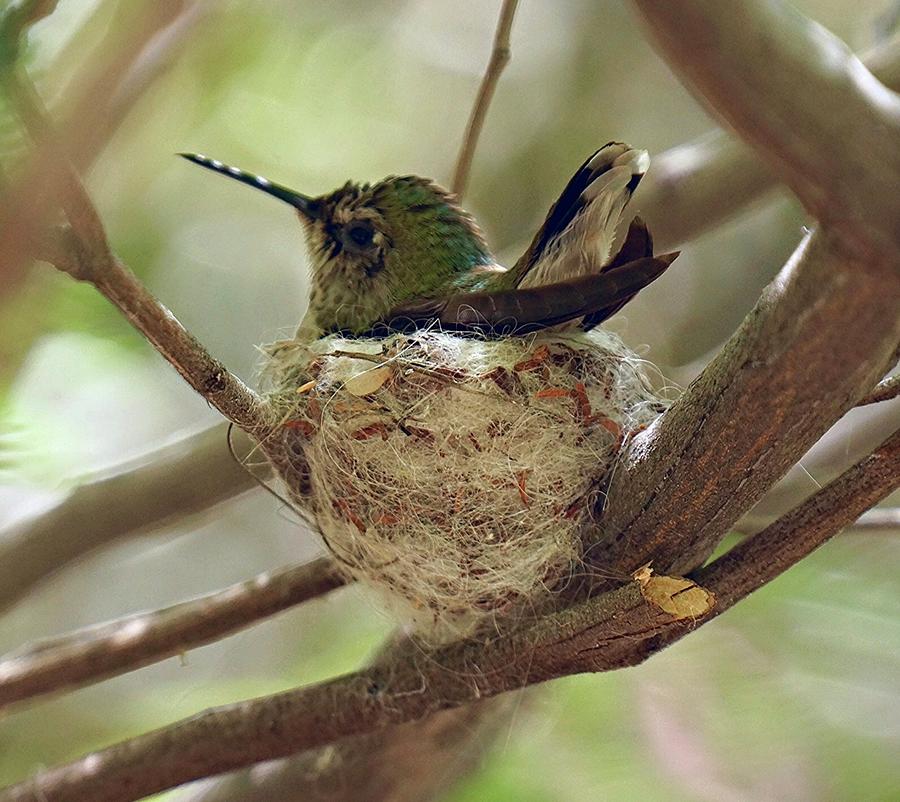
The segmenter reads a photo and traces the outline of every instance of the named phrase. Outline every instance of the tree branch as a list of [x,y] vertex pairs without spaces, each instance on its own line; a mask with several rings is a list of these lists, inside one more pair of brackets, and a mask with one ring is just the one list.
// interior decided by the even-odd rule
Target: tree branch
[[451,184],[452,191],[458,198],[462,198],[466,189],[473,158],[488,109],[501,74],[511,57],[510,42],[510,33],[519,0],[503,0],[495,35],[491,56],[485,73],[464,135]]
[[798,562],[857,519],[900,486],[900,430],[896,430],[876,449],[808,499],[757,534],[741,542],[724,555],[694,574],[694,578],[705,586],[715,589],[718,604],[712,614],[713,618],[738,601],[777,577],[792,565]]
[[[111,473],[88,480],[51,508],[0,533],[0,612],[14,604],[41,582],[95,549],[205,511],[256,486],[253,475],[230,455],[226,440],[227,424],[221,424],[153,451],[117,468]],[[239,430],[232,435],[238,455],[248,454],[253,442]]]
[[839,39],[785,3],[759,2],[723,3],[718,0],[634,0],[663,53],[688,86],[770,163],[820,222],[832,229],[858,258],[900,249],[900,193],[896,192],[900,170],[900,98],[880,84]]
[[601,525],[605,539],[593,546],[589,561],[605,571],[626,571],[650,560],[662,570],[680,573],[700,565],[739,517],[769,489],[881,375],[900,333],[900,281],[895,262],[860,263],[842,254],[828,236],[819,232],[806,239],[729,342],[661,419],[634,440],[618,465]]
[[284,610],[340,587],[345,581],[329,558],[321,558],[312,562],[264,573],[254,578],[199,598],[154,611],[125,617],[31,645],[0,660],[0,708],[37,696],[85,686],[165,659],[222,638]]
[[[61,113],[65,152],[78,169],[84,170],[102,149],[149,81],[138,83],[129,80],[136,64],[147,58],[147,44],[160,33],[190,14],[187,0],[168,0],[149,4],[129,4],[121,15],[129,15],[127,26],[113,26],[97,50],[105,56],[100,68],[77,79],[67,93],[70,99]],[[56,188],[66,179],[60,164],[42,148],[37,148],[25,162],[16,180],[0,197],[0,273],[4,276],[6,288],[13,286],[31,259],[34,249],[40,242],[57,194]],[[125,81],[128,91],[118,92]],[[121,37],[122,27],[128,32]]]
[[[658,422],[635,439],[616,470],[602,524],[605,539],[591,550],[591,562],[607,571],[623,571],[650,560],[661,569],[680,573],[701,564],[735,521],[766,492],[861,395],[879,379],[900,337],[900,277],[896,268],[900,255],[892,232],[897,220],[879,215],[861,222],[865,236],[847,238],[845,221],[836,232],[827,227],[806,240],[718,356]],[[637,0],[676,64],[745,136],[778,165],[802,142],[809,148],[802,165],[817,151],[810,135],[826,137],[825,164],[809,174],[827,190],[843,169],[827,151],[845,131],[857,122],[874,125],[894,102],[870,109],[884,97],[859,75],[863,66],[842,52],[831,36],[808,21],[782,20],[779,5],[740,4],[739,20],[733,19],[736,6],[701,0],[680,0],[659,4]],[[888,159],[881,152],[892,145],[893,125],[875,125],[882,143],[860,152],[858,143],[870,141],[871,131],[859,136],[843,155],[859,174],[848,187],[838,188],[834,208],[846,209],[852,192],[867,196],[864,206],[885,192],[896,201],[894,187],[900,184],[900,149]],[[794,118],[791,114],[796,91],[786,98],[787,85],[804,87]],[[869,174],[878,176],[868,188],[859,183]],[[808,63],[798,63],[798,54],[809,51]],[[780,113],[785,131],[774,125]],[[792,39],[777,28],[783,22]],[[814,103],[806,97],[808,79]],[[820,202],[811,190],[807,202]],[[824,64],[826,50],[834,57]]]
[[126,802],[196,779],[317,746],[351,735],[370,732],[526,686],[573,673],[606,671],[639,663],[731,606],[796,563],[900,485],[900,430],[856,465],[755,537],[743,542],[697,574],[704,587],[716,595],[714,607],[704,618],[675,618],[644,598],[637,582],[542,618],[505,637],[489,640],[474,638],[426,652],[410,641],[370,668],[316,685],[218,708],[96,752],[74,763],[49,770],[0,794],[0,802],[66,802],[88,798],[96,802]]
[[53,158],[62,175],[60,203],[71,225],[71,231],[63,232],[63,246],[69,258],[57,267],[77,279],[93,284],[161,354],[197,392],[228,419],[253,436],[260,438],[270,431],[269,410],[256,393],[209,355],[205,349],[112,253],[100,218],[80,180],[57,139],[41,102],[24,72],[15,67],[4,74],[8,92],[32,138]]

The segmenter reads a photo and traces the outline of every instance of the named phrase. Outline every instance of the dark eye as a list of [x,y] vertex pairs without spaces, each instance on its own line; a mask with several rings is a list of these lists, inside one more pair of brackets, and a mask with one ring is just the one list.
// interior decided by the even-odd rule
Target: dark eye
[[344,231],[344,238],[348,245],[354,246],[358,248],[364,248],[372,244],[375,231],[373,225],[368,221],[358,221],[350,224]]

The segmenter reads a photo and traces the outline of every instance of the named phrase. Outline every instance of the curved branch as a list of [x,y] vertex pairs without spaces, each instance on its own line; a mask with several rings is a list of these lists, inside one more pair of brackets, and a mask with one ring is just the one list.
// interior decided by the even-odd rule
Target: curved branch
[[877,80],[839,39],[783,2],[723,3],[719,0],[634,0],[661,49],[688,86],[775,167],[814,216],[834,230],[859,258],[900,249],[900,120],[900,99]]
[[156,299],[112,252],[100,217],[67,155],[27,74],[16,64],[2,75],[7,90],[19,116],[31,136],[53,161],[60,173],[59,202],[72,228],[63,230],[60,252],[66,256],[55,266],[77,279],[93,284],[179,373],[190,386],[225,417],[250,434],[261,438],[270,431],[270,411],[260,397],[207,352],[200,342],[187,331],[169,310]]
[[151,612],[133,615],[35,644],[0,660],[0,708],[29,698],[84,686],[154,663],[222,638],[284,610],[342,586],[346,582],[330,559],[321,558],[312,562],[264,573],[254,578],[196,599]]
[[351,735],[371,732],[526,686],[573,673],[605,671],[635,665],[727,609],[828,540],[867,509],[900,486],[900,430],[868,456],[761,533],[736,547],[697,575],[715,596],[715,605],[703,618],[674,618],[644,598],[636,582],[533,622],[509,636],[490,640],[474,638],[424,653],[416,643],[407,642],[373,667],[317,685],[217,708],[89,755],[80,761],[43,772],[33,779],[0,793],[0,802],[67,802],[89,798],[95,802],[127,802],[189,781],[287,755]]

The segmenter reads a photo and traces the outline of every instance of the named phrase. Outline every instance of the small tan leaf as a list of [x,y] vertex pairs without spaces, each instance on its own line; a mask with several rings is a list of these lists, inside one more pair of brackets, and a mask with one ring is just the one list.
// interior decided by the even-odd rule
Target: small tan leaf
[[365,371],[352,377],[345,382],[344,387],[346,391],[355,396],[360,397],[372,394],[382,387],[392,375],[392,368],[387,365],[381,365]]
[[672,616],[677,620],[702,617],[715,605],[715,595],[701,587],[691,580],[680,577],[653,575],[651,568],[647,565],[640,568],[633,574],[633,578],[639,583],[641,592],[645,599]]

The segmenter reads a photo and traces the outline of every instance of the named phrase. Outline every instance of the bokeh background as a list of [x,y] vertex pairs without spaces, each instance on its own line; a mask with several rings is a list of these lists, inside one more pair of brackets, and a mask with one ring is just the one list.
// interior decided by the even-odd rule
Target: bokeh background
[[[389,173],[420,173],[446,183],[490,48],[498,0],[231,0],[167,3],[139,0],[62,0],[56,13],[33,29],[26,61],[50,109],[69,109],[90,76],[130,42],[143,44],[161,8],[176,22],[155,45],[166,50],[162,67],[118,126],[91,155],[85,178],[120,256],[231,370],[252,381],[258,356],[255,346],[290,333],[306,306],[306,262],[299,226],[286,207],[174,158],[175,151],[200,151],[315,195],[349,179],[376,180]],[[851,530],[723,617],[635,670],[560,680],[525,700],[479,768],[446,798],[452,802],[483,800],[892,800],[900,798],[900,587],[900,530]],[[81,478],[215,422],[217,418],[95,292],[39,263],[5,278],[0,289],[0,527],[48,506]],[[513,55],[490,112],[465,201],[503,261],[515,260],[568,176],[589,151],[614,138],[659,152],[708,131],[714,125],[651,50],[627,4],[614,0],[522,0],[512,36]],[[358,667],[392,625],[357,588],[349,588],[184,656],[0,718],[0,785],[96,747],[222,703],[310,682]],[[210,514],[96,554],[43,586],[0,621],[0,653],[40,637],[201,594],[318,552],[320,544],[270,497],[256,491]],[[688,244],[674,268],[608,324],[675,382],[687,383],[741,320],[803,234],[803,213],[785,194],[773,193],[718,230]],[[832,477],[898,421],[895,403],[851,412],[784,482],[758,514],[782,510]],[[863,51],[883,36],[891,15],[888,0],[799,0],[796,5]],[[25,145],[6,109],[0,115],[0,162],[9,174],[25,159]]]

